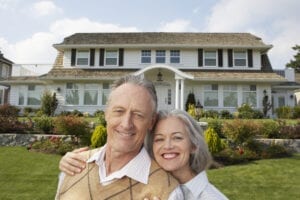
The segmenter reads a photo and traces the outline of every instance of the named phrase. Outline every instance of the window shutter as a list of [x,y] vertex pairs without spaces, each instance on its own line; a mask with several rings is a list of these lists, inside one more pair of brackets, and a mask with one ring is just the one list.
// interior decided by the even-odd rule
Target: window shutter
[[252,49],[248,49],[247,53],[248,51],[248,65],[251,69],[253,66],[253,56]]
[[218,49],[218,65],[219,67],[223,67],[223,50],[222,49]]
[[90,49],[90,66],[94,66],[95,56],[95,49]]
[[233,50],[232,49],[228,49],[228,67],[233,67]]
[[123,66],[124,62],[124,50],[125,49],[121,48],[119,50],[119,66]]
[[71,49],[71,66],[75,66],[76,62],[76,49]]
[[104,66],[104,50],[106,50],[102,48],[100,49],[99,58],[99,66]]
[[203,49],[198,49],[198,67],[202,67],[203,65]]

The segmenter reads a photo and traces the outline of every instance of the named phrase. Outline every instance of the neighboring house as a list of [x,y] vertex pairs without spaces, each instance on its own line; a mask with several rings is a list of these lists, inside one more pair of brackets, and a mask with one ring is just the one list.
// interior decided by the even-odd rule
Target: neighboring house
[[13,62],[9,60],[4,57],[2,52],[0,50],[0,105],[2,105],[6,103],[8,103],[8,98],[10,89],[8,85],[5,84],[1,84],[1,81],[4,80],[8,79],[12,74],[12,66]]
[[[287,82],[287,79],[273,72],[267,53],[273,46],[266,44],[258,37],[248,33],[176,33],[146,32],[142,33],[77,33],[65,38],[62,43],[53,45],[59,51],[53,66],[49,73],[36,77],[12,77],[4,82],[11,86],[10,104],[21,107],[38,107],[40,103],[40,96],[44,90],[48,89],[56,93],[59,103],[57,112],[77,110],[84,112],[94,113],[97,109],[104,110],[106,105],[111,83],[116,79],[127,74],[141,75],[153,81],[156,87],[158,98],[158,109],[184,109],[188,94],[193,93],[198,103],[206,110],[227,110],[233,112],[244,103],[251,104],[254,108],[263,110],[262,100],[265,94],[273,97],[273,101],[279,101],[277,95],[273,96],[273,86],[277,85],[276,92],[279,84]],[[286,99],[291,94],[284,94]],[[276,104],[275,108],[282,104]]]
[[[300,84],[300,70],[296,70],[295,77],[295,79],[296,83]],[[298,89],[295,94],[296,96],[297,105],[299,105],[300,107],[300,89]]]

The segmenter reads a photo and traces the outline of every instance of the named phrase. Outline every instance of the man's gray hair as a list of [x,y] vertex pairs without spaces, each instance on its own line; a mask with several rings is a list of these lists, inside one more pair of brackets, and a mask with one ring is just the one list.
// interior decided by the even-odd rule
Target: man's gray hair
[[[146,89],[150,95],[153,103],[153,109],[154,107],[153,114],[156,114],[157,110],[157,96],[155,88],[153,83],[149,80],[148,80],[141,76],[128,75],[120,78],[115,81],[114,82],[112,86],[112,91],[124,84],[129,83],[131,84],[140,86]],[[144,105],[147,106],[149,105]]]
[[[168,111],[159,111],[157,121],[171,117],[175,117],[182,121],[184,123],[189,139],[194,147],[195,147],[195,151],[190,155],[189,164],[193,170],[197,173],[201,172],[209,167],[212,161],[212,157],[210,153],[207,145],[203,136],[203,131],[199,124],[186,112],[182,110],[174,110],[170,112]],[[145,140],[145,144],[148,151],[152,157],[154,157],[153,152],[154,131],[152,131],[152,133],[147,135]],[[169,125],[172,126],[172,124]]]

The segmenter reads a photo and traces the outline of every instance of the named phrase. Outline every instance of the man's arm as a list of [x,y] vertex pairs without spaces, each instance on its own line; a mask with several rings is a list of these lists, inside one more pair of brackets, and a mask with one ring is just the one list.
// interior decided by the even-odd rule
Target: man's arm
[[89,148],[87,147],[82,147],[84,148],[75,149],[74,151],[70,152],[69,152],[63,156],[59,163],[59,169],[63,172],[71,176],[81,172],[86,166],[86,159],[88,159],[79,153],[82,152],[89,150]]

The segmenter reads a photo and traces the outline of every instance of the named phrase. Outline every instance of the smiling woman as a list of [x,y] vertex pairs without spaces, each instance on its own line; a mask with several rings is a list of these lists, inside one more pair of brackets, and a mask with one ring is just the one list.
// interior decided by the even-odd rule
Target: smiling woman
[[187,112],[180,110],[174,110],[170,112],[166,111],[159,111],[158,118],[153,134],[148,134],[146,141],[146,146],[150,153],[161,167],[165,170],[169,172],[178,180],[180,184],[170,195],[169,200],[181,193],[183,199],[195,200],[210,199],[215,199],[222,200],[227,198],[211,184],[208,181],[205,170],[208,168],[211,162],[211,156],[202,134],[204,133],[199,125]]

